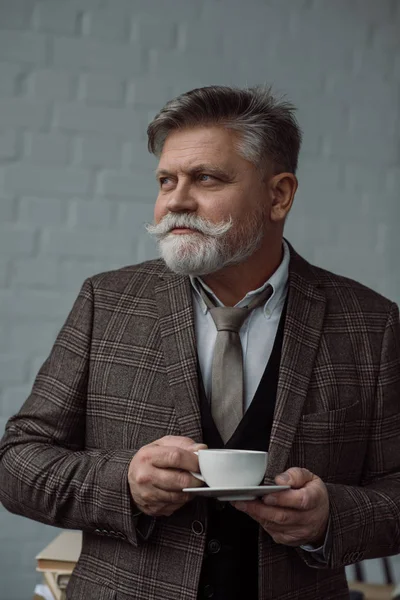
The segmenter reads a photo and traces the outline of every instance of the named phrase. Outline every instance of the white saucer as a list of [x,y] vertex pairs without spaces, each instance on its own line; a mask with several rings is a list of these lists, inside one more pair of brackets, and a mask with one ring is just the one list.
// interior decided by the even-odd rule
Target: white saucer
[[216,498],[221,501],[253,500],[257,497],[263,496],[272,493],[288,489],[292,486],[284,485],[281,486],[277,485],[268,485],[270,486],[238,487],[208,487],[184,488],[182,491],[191,495]]

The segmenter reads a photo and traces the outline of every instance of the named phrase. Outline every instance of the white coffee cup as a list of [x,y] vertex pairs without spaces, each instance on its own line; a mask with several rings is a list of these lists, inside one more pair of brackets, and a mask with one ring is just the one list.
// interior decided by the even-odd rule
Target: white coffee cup
[[237,488],[258,486],[263,480],[266,471],[268,452],[233,449],[204,449],[194,453],[198,455],[199,463],[200,473],[191,473],[197,478],[206,483],[209,487],[228,488]]

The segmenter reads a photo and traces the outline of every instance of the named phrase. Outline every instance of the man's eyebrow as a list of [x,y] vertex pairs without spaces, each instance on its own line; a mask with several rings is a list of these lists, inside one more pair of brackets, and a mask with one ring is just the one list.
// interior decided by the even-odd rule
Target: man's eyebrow
[[196,166],[189,170],[189,173],[195,175],[201,173],[203,173],[223,177],[227,177],[230,175],[228,170],[210,164],[204,163]]
[[168,176],[173,174],[167,170],[163,169],[157,169],[155,172],[155,177],[158,178],[161,176]]
[[[210,164],[204,163],[195,166],[184,171],[188,174],[192,176],[201,173],[209,174],[218,177],[228,177],[231,175],[228,171]],[[161,176],[173,176],[174,174],[166,169],[157,169],[155,173],[157,179]]]

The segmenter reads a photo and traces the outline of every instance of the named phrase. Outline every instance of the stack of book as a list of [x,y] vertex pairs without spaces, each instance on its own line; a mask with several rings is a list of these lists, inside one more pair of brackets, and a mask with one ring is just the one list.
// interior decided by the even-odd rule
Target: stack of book
[[73,570],[80,555],[82,544],[82,536],[81,532],[73,531],[65,531],[60,534],[36,556],[37,564],[36,570],[43,573],[44,582],[47,586],[55,600],[64,600],[66,588]]

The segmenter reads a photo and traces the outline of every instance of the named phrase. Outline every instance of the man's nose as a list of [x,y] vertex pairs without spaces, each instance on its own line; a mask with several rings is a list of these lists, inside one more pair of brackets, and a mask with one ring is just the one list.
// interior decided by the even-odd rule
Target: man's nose
[[178,184],[175,188],[171,193],[168,199],[167,205],[167,209],[171,212],[182,212],[186,211],[191,212],[195,211],[197,208],[197,203],[191,192],[190,185]]

